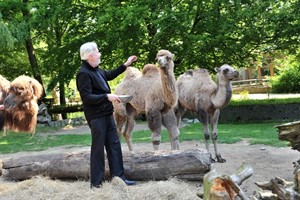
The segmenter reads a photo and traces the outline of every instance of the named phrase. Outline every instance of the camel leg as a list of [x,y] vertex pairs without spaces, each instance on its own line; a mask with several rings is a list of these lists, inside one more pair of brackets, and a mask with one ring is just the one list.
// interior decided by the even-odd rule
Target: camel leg
[[133,151],[132,140],[132,132],[135,125],[135,118],[137,114],[137,111],[130,105],[132,104],[127,104],[126,107],[127,115],[127,119],[125,127],[123,134],[124,137],[126,141],[129,151]]
[[181,123],[181,118],[186,111],[186,110],[180,103],[179,101],[177,105],[174,109],[175,114],[177,121],[177,126],[179,126],[180,121]]
[[158,150],[159,144],[160,146],[161,138],[161,132],[162,116],[160,112],[161,111],[156,111],[152,110],[154,111],[148,111],[146,114],[149,129],[152,131],[152,140],[153,148],[154,150]]
[[[209,124],[208,118],[208,114],[205,110],[201,109],[200,108],[197,114],[198,118],[198,120],[202,123],[203,127],[204,137],[205,141],[206,149],[209,153],[210,152],[209,147],[210,134],[209,133],[209,128],[208,124]],[[215,161],[211,156],[211,162],[215,162]]]
[[129,151],[133,151],[132,140],[132,131],[135,125],[134,117],[131,115],[129,116],[128,116],[127,120],[123,134],[124,137],[126,141]]
[[171,150],[178,150],[179,148],[179,138],[180,132],[178,127],[176,124],[176,117],[174,112],[171,108],[168,112],[162,115],[162,123],[166,128],[169,134],[169,136],[171,144]]
[[218,108],[211,116],[210,114],[210,120],[212,131],[212,138],[214,146],[215,154],[217,161],[221,163],[226,162],[226,160],[221,157],[221,155],[218,150],[217,144],[217,140],[218,136],[217,129],[218,122],[220,111]]
[[117,129],[118,134],[121,141],[122,135],[122,130],[123,126],[127,119],[127,116],[126,111],[124,105],[120,103],[121,104],[114,104],[115,109],[114,113],[113,113]]

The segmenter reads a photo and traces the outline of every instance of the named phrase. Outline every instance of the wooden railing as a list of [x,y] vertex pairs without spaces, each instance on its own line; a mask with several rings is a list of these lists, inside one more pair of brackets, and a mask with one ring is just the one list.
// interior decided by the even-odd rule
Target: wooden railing
[[80,98],[71,98],[67,99],[66,103],[67,104],[63,106],[55,103],[54,98],[45,98],[47,99],[43,99],[43,103],[45,103],[48,109],[48,112],[52,114],[61,113],[69,113],[82,111],[82,102]]
[[247,79],[247,80],[231,81],[233,87],[237,87],[249,85],[253,86],[254,84],[254,86],[257,85],[262,85],[269,84],[269,80],[267,79]]

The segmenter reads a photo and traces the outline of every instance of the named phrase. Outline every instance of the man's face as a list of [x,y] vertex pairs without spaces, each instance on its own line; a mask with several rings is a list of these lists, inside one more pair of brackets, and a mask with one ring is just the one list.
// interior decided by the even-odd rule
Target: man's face
[[98,66],[101,62],[100,57],[101,59],[101,54],[97,48],[90,56],[91,61],[93,62],[95,66]]

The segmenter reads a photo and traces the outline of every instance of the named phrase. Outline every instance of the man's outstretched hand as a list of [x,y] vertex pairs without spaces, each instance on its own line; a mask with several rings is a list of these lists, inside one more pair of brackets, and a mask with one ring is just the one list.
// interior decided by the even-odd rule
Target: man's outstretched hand
[[124,64],[127,68],[128,67],[134,62],[137,60],[137,56],[133,55],[131,56],[130,56]]

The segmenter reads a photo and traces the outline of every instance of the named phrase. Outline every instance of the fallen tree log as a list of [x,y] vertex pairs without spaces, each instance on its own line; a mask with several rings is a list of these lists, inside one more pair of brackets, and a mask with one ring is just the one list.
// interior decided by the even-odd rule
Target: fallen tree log
[[[274,177],[276,178],[272,178],[269,182],[255,182],[255,184],[259,187],[264,190],[269,190],[273,193],[272,194],[276,194],[277,199],[282,200],[288,200],[295,199],[299,199],[299,192],[298,194],[295,190],[294,192],[294,186],[293,182],[288,182],[283,179],[279,177]],[[258,192],[259,198],[262,196],[263,196],[263,192]],[[271,194],[269,195],[272,196]],[[266,194],[265,197],[266,199]]]
[[[298,170],[295,175],[295,182],[288,182],[283,179],[279,177],[276,177],[272,179],[268,182],[255,182],[255,184],[259,187],[264,190],[270,190],[272,193],[276,195],[277,199],[282,200],[287,200],[300,199],[300,194],[298,191],[299,187],[298,183],[298,179],[300,172],[299,170]],[[258,192],[259,197],[260,199],[263,195],[263,192]],[[270,193],[270,197],[272,196]],[[265,197],[266,199],[266,194]]]
[[[210,171],[211,166],[210,157],[210,153],[197,149],[192,149],[190,150],[157,151],[141,152],[129,152],[123,153],[125,176],[130,179],[137,180],[166,180],[171,177],[175,177],[186,180],[202,180],[205,174]],[[49,153],[10,158],[2,161],[3,178],[11,180],[22,180],[31,178],[38,175],[46,176],[51,178],[64,179],[89,179],[89,173],[90,151],[80,151],[82,152],[64,153]],[[109,168],[107,167],[105,171],[108,179],[109,177]],[[106,167],[108,165],[106,160]]]
[[229,176],[227,175],[222,175],[218,173],[215,169],[212,170],[204,176],[204,181],[203,179],[204,187],[204,192],[203,194],[199,194],[197,195],[201,197],[205,200],[234,200],[238,197],[243,200],[249,200],[249,197],[247,197],[243,190],[238,186],[242,184],[242,182],[251,176],[252,176],[253,172],[253,168],[249,165],[243,163],[236,171],[235,173]]

